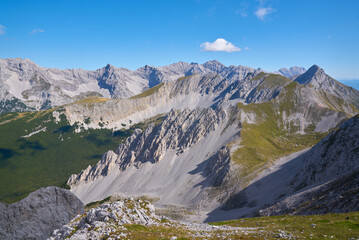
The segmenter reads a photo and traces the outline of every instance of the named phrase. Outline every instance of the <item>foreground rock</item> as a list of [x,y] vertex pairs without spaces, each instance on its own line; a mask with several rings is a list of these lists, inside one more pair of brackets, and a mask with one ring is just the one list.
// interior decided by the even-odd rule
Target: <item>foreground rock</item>
[[[156,215],[154,206],[147,200],[128,198],[130,199],[124,199],[92,208],[85,213],[76,217],[69,223],[54,231],[51,240],[70,239],[138,239],[137,232],[144,229],[151,229],[151,232],[162,230],[163,234],[162,237],[167,239],[169,231],[172,239],[177,239],[176,234],[183,236],[199,239],[216,237],[222,239],[228,238],[232,235],[245,235],[258,229],[252,228],[243,228],[224,226],[217,226],[200,223],[180,222],[170,220],[165,217]],[[146,239],[146,236],[139,236],[143,239]],[[165,232],[163,229],[167,229]]]
[[50,236],[53,230],[70,221],[75,216],[84,212],[84,205],[77,197],[67,190],[55,187],[49,187],[45,188],[42,188],[32,193],[24,199],[18,202],[8,205],[0,203],[0,239],[45,239]]

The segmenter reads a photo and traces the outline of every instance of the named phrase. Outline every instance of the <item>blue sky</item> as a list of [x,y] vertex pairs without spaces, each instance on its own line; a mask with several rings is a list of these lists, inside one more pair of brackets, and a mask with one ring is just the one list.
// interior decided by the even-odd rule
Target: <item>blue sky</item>
[[308,68],[315,63],[323,67],[327,73],[338,79],[359,79],[359,1],[353,0],[340,1],[332,0],[298,0],[224,1],[197,0],[113,1],[70,1],[66,0],[56,1],[34,1],[0,0],[0,58],[28,58],[44,67],[98,69],[108,64],[135,69],[144,65],[160,66],[180,61],[201,63],[215,59],[227,65],[242,65],[262,68],[268,71],[274,71],[281,67],[300,66]]

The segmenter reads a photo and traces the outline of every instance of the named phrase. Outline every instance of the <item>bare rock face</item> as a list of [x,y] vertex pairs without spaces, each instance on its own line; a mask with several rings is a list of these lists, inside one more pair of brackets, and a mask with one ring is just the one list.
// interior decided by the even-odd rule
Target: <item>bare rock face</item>
[[0,203],[0,239],[47,239],[51,234],[53,230],[60,227],[71,220],[75,216],[84,212],[84,204],[73,194],[70,191],[56,187],[46,187],[33,192],[28,196],[18,202],[8,205]]
[[172,110],[161,124],[156,126],[152,123],[143,133],[140,129],[136,129],[134,133],[122,144],[118,148],[116,152],[110,151],[104,154],[100,162],[92,168],[89,167],[81,172],[79,175],[72,175],[68,181],[68,185],[72,186],[78,183],[94,180],[100,176],[106,176],[110,171],[116,167],[123,170],[133,165],[138,167],[143,163],[148,162],[155,163],[160,161],[168,150],[176,150],[179,155],[185,151],[217,128],[220,123],[225,119],[226,115],[224,111],[220,108],[216,110],[210,108],[204,109],[197,108],[193,110],[186,109],[183,111]]

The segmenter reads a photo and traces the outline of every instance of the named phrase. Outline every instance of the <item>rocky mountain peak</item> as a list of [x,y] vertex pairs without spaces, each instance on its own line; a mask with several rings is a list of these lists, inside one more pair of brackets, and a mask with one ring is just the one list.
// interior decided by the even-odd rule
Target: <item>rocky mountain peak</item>
[[282,68],[275,72],[274,73],[283,75],[284,76],[292,80],[296,78],[302,74],[306,72],[306,69],[302,67],[294,66],[293,66],[289,68]]
[[106,71],[111,72],[115,71],[117,68],[114,66],[110,64],[107,64],[103,69]]
[[296,81],[301,84],[305,85],[309,85],[311,84],[317,86],[317,85],[322,83],[325,79],[329,77],[324,71],[324,70],[317,65],[314,65],[308,69],[305,73],[295,79],[294,81]]
[[203,67],[210,69],[210,70],[218,73],[222,71],[222,70],[227,67],[226,66],[218,61],[216,60],[210,60],[212,61],[208,61],[202,65],[205,66]]

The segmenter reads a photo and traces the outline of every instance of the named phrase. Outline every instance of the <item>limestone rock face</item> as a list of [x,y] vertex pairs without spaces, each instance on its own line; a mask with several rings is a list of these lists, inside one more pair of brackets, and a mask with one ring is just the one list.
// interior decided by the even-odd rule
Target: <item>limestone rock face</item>
[[28,196],[18,202],[8,205],[0,203],[0,239],[47,239],[51,234],[53,230],[60,227],[71,220],[75,216],[84,212],[84,204],[73,194],[67,190],[55,187],[46,187],[33,192]]
[[68,185],[72,186],[82,182],[92,181],[101,176],[106,176],[112,169],[117,168],[124,170],[133,165],[137,167],[146,162],[155,163],[161,161],[166,152],[172,150],[176,150],[177,154],[181,154],[199,141],[218,128],[219,124],[226,118],[226,113],[220,108],[214,110],[210,108],[204,109],[199,108],[192,110],[186,109],[183,111],[172,110],[161,124],[156,126],[152,123],[143,133],[140,129],[136,129],[134,133],[122,144],[118,148],[116,152],[110,151],[103,155],[102,159],[92,168],[88,168],[84,170],[78,175],[72,175],[68,181]]

